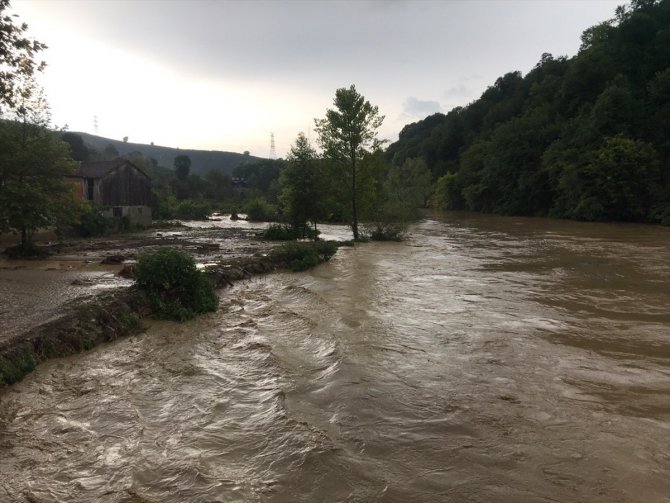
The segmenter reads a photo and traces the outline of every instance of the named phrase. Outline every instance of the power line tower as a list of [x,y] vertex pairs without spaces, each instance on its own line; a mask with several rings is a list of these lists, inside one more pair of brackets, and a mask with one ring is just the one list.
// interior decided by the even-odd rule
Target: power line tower
[[97,135],[98,133],[98,116],[96,115],[94,115],[93,120],[94,133]]
[[269,158],[272,160],[276,159],[276,154],[275,139],[274,134],[272,131],[270,134],[270,141],[271,139],[270,148],[270,154]]

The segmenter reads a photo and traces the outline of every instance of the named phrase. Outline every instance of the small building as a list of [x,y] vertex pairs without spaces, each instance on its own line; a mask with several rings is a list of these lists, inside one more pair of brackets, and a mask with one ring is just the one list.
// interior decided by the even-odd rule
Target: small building
[[131,162],[122,158],[109,161],[82,161],[79,170],[69,177],[78,184],[78,190],[82,197],[90,201],[101,210],[103,216],[116,219],[126,218],[131,225],[150,226],[152,221],[151,210],[151,180],[149,176]]

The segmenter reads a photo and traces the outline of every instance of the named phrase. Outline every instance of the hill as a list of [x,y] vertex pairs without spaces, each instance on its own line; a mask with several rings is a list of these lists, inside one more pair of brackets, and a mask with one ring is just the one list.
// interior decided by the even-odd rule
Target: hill
[[215,171],[231,175],[235,167],[246,161],[257,161],[262,159],[250,155],[231,152],[173,148],[162,146],[125,142],[79,132],[74,132],[81,137],[86,145],[101,151],[111,144],[117,150],[120,155],[127,155],[134,152],[139,152],[156,160],[159,166],[172,169],[175,156],[186,155],[191,159],[191,173],[203,175],[210,171]]
[[630,5],[617,8],[614,18],[583,31],[579,53],[571,58],[543,54],[536,66],[524,76],[519,72],[511,72],[501,77],[475,101],[444,114],[436,114],[402,128],[398,141],[387,148],[386,157],[398,165],[411,158],[423,158],[437,181],[435,203],[443,209],[461,209],[501,214],[547,216],[585,220],[640,221],[670,223],[670,0],[633,0]]

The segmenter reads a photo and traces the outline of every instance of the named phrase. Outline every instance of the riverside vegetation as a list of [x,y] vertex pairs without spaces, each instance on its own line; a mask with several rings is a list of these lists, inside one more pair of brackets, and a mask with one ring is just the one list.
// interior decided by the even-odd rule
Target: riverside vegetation
[[188,253],[171,248],[164,248],[140,255],[135,275],[136,286],[101,296],[68,312],[62,317],[32,330],[28,337],[23,336],[0,343],[0,385],[7,385],[19,381],[42,361],[87,350],[101,343],[142,331],[141,319],[148,316],[175,321],[185,321],[199,314],[217,310],[219,302],[215,289],[231,285],[235,281],[280,269],[299,271],[308,269],[330,259],[342,243],[323,241],[311,242],[294,242],[279,246],[266,256],[241,258],[217,264],[202,271],[197,269],[195,262]]
[[[253,220],[285,222],[299,234],[321,222],[350,223],[354,239],[402,239],[407,223],[417,218],[421,207],[592,220],[637,221],[670,224],[670,75],[666,62],[670,47],[670,0],[636,0],[617,9],[614,18],[585,30],[579,54],[571,58],[544,54],[530,73],[510,72],[501,77],[475,101],[444,114],[436,114],[402,129],[399,140],[385,148],[377,133],[385,117],[353,86],[336,90],[332,108],[314,122],[320,154],[301,132],[284,160],[260,160],[245,153],[237,166],[205,172],[185,154],[175,156],[171,170],[137,149],[124,155],[152,177],[152,210],[156,218],[205,219],[214,209],[245,213]],[[79,135],[49,129],[47,101],[33,78],[44,66],[37,58],[45,45],[26,37],[26,25],[16,25],[13,17],[5,14],[10,1],[0,0],[1,29],[8,34],[0,46],[0,60],[7,68],[2,75],[0,142],[3,151],[0,177],[0,231],[20,234],[20,253],[37,253],[30,239],[36,229],[47,226],[88,236],[109,231],[95,209],[75,197],[61,176],[75,169],[77,160],[113,158],[120,154],[112,144],[102,149],[87,146]]]
[[[353,86],[336,90],[332,108],[315,122],[320,154],[300,132],[285,160],[249,160],[235,167],[231,174],[212,171],[202,176],[191,173],[191,159],[185,155],[176,156],[171,170],[139,151],[125,155],[153,178],[153,213],[159,218],[204,218],[215,208],[247,212],[251,219],[284,221],[286,227],[267,232],[298,237],[318,236],[317,222],[345,222],[351,225],[354,239],[403,239],[407,222],[417,218],[422,207],[593,220],[643,221],[670,225],[670,71],[666,65],[670,47],[670,0],[635,0],[617,9],[614,18],[585,30],[579,53],[572,58],[543,55],[538,65],[525,76],[513,71],[500,78],[473,103],[407,126],[386,150],[376,134],[385,117]],[[3,67],[0,89],[0,179],[0,232],[20,235],[19,255],[37,253],[31,234],[46,225],[91,236],[106,230],[95,209],[78,199],[63,178],[84,157],[108,158],[118,155],[112,146],[101,151],[83,145],[79,136],[50,129],[47,101],[33,77],[45,66],[36,58],[46,46],[26,36],[27,27],[6,14],[10,0],[0,0],[0,63]],[[212,308],[213,300],[198,275],[188,272],[184,278],[195,291],[180,308],[169,298],[175,286],[145,285],[156,312],[183,319]],[[331,257],[330,244],[292,244],[271,258],[296,271]],[[191,272],[191,264],[174,259]],[[230,281],[222,272],[218,279]]]

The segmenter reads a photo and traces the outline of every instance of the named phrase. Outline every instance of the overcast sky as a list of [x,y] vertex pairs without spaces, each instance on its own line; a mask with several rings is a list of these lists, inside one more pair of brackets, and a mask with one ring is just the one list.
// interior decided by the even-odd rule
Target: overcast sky
[[380,135],[394,142],[403,126],[438,111],[444,112],[474,100],[501,75],[517,70],[528,73],[544,53],[572,56],[577,52],[582,30],[612,17],[621,0],[458,0],[335,1],[319,0],[283,1],[173,0],[13,0],[12,10],[29,25],[29,34],[50,46],[43,56],[49,65],[42,79],[56,125],[95,134],[94,117],[98,118],[97,134],[111,138],[176,147],[236,151],[266,157],[270,155],[270,133],[274,131],[277,155],[283,157],[301,130],[312,137],[313,118],[324,116],[337,88],[353,85],[386,116]]

